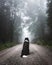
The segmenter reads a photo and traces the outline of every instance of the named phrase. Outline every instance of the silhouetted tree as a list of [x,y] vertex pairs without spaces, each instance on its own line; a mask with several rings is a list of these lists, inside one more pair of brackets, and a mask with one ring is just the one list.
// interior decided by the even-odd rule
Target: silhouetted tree
[[13,35],[13,29],[14,31],[13,26],[14,21],[13,20],[10,16],[10,7],[5,4],[6,0],[1,0],[0,3],[1,1],[0,12],[0,41],[4,43],[8,41],[12,41]]
[[47,22],[48,20],[49,32],[50,30],[49,36],[49,40],[52,40],[52,0],[46,0],[48,1],[47,5],[48,9],[47,11],[48,17]]

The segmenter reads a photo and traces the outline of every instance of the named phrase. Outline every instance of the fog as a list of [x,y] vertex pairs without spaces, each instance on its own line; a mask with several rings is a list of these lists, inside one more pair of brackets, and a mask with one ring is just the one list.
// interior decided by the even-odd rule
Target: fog
[[[31,42],[32,40],[38,38],[38,35],[41,34],[41,30],[42,32],[41,27],[42,26],[43,26],[44,32],[47,33],[48,32],[47,29],[47,20],[46,22],[47,16],[46,12],[47,8],[47,0],[5,0],[4,5],[4,6],[9,8],[10,10],[10,16],[14,21],[14,28],[13,39],[14,41],[18,39],[19,39],[20,42],[23,42],[24,38],[27,37],[30,39]],[[7,13],[8,12],[5,8],[4,11],[4,13]],[[1,5],[0,7],[1,9]],[[39,32],[38,33],[38,31],[39,31]]]
[[[37,26],[39,26],[41,22],[42,23],[43,23],[44,26],[46,23],[46,16],[47,18],[46,14],[47,16],[46,11],[47,9],[46,2],[47,4],[46,0],[29,0],[31,1],[27,0],[18,0],[20,1],[16,1],[17,6],[16,7],[16,16],[20,17],[21,21],[19,26],[20,30],[18,32],[22,35],[20,36],[19,37],[20,41],[23,41],[25,37],[27,37],[31,40],[33,40],[35,38],[37,37],[35,37],[36,33]],[[19,21],[17,21],[16,23],[17,25]],[[44,21],[40,20],[43,18]],[[17,20],[17,19],[16,18],[16,20]],[[16,28],[17,28],[17,27],[16,26]],[[15,33],[14,32],[14,34],[15,34]]]

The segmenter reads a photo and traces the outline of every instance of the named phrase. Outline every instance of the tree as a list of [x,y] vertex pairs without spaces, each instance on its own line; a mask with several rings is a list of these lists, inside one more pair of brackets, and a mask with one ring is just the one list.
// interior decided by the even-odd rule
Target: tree
[[49,29],[50,33],[49,34],[49,39],[52,40],[52,0],[48,0],[47,7],[48,5],[47,15],[48,13],[48,20],[47,18]]
[[10,6],[7,5],[6,0],[1,0],[0,13],[0,41],[4,43],[8,41],[12,41],[13,37],[13,30],[14,32],[13,25],[14,21],[11,16],[10,14],[11,14],[10,10]]

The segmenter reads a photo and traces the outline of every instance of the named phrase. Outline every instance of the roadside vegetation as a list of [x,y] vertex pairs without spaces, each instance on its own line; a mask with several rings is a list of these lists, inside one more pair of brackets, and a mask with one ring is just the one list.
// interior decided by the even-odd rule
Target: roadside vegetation
[[38,46],[39,45],[43,45],[46,46],[50,48],[52,48],[52,41],[48,41],[41,40],[37,41]]
[[12,47],[13,46],[17,45],[17,43],[15,42],[9,42],[5,43],[0,43],[0,51],[5,49],[8,48]]

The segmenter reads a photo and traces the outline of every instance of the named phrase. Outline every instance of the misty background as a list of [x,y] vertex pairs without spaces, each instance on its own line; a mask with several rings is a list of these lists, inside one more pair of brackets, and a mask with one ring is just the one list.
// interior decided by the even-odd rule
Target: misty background
[[23,42],[25,37],[28,37],[30,40],[30,42],[37,42],[39,40],[44,40],[45,42],[50,41],[52,41],[52,0],[0,0],[0,42],[4,42],[2,43],[9,42],[19,42],[17,43],[22,42]]

